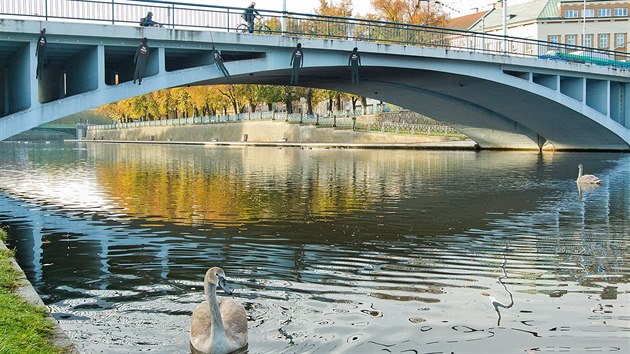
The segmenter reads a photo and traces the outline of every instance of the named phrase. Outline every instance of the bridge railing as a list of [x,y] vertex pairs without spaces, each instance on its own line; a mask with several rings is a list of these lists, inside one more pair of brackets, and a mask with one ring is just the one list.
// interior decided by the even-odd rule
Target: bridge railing
[[[535,57],[543,59],[595,64],[630,69],[630,53],[551,42],[442,28],[390,22],[275,11],[256,9],[261,16],[255,26],[255,33],[292,35],[304,37],[313,37],[431,47],[505,55]],[[232,32],[247,32],[247,26],[242,16],[246,8],[192,4],[180,2],[145,0],[0,0],[0,17],[31,17],[47,20],[80,21],[110,23],[116,25],[139,25],[139,21],[149,12],[153,12],[153,20],[166,27],[184,29],[208,29]]]

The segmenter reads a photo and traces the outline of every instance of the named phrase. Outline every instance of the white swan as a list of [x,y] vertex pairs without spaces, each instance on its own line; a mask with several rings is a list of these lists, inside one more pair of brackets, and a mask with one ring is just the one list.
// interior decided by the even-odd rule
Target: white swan
[[193,312],[189,338],[192,352],[206,354],[229,353],[247,346],[248,338],[247,316],[244,307],[240,304],[233,300],[217,300],[216,291],[218,284],[229,296],[233,292],[228,288],[224,271],[218,267],[212,267],[206,273],[204,279],[204,291],[206,300],[197,305]]
[[576,182],[579,184],[601,184],[602,182],[599,178],[593,175],[587,174],[588,175],[583,175],[583,165],[580,163],[578,166],[578,176]]

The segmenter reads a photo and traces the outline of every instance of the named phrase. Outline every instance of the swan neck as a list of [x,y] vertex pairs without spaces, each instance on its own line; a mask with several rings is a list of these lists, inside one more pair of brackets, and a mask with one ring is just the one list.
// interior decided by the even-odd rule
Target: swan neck
[[578,166],[578,179],[580,179],[582,177],[583,173],[583,168],[582,166]]
[[204,285],[204,290],[207,303],[208,304],[211,316],[211,326],[212,336],[216,338],[217,335],[221,336],[225,335],[223,322],[222,319],[216,294],[216,285],[205,282]]

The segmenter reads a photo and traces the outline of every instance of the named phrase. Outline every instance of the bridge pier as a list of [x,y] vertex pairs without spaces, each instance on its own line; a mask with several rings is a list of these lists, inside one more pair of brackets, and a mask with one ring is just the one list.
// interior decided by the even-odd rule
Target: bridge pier
[[586,105],[592,108],[605,115],[607,115],[608,111],[608,98],[609,94],[608,89],[608,81],[599,80],[593,79],[586,79],[585,88]]
[[135,51],[135,48],[131,47],[113,46],[106,46],[103,48],[104,52],[104,66],[105,70],[104,77],[104,81],[106,85],[116,85],[125,82],[129,82],[133,80],[134,66],[132,65]]
[[66,95],[69,96],[80,94],[95,90],[99,87],[99,79],[104,75],[98,74],[99,70],[99,59],[98,57],[99,51],[97,46],[86,46],[70,58],[64,66],[66,71]]
[[610,118],[624,126],[630,128],[630,103],[630,91],[627,83],[611,82],[610,89]]
[[102,70],[102,68],[105,68],[105,49],[103,45],[98,45],[96,49],[97,53],[97,64],[94,70],[97,77],[97,85],[99,90],[104,89],[107,85],[106,86],[105,75],[106,75],[105,70]]
[[58,67],[46,67],[43,71],[42,77],[38,81],[38,101],[41,103],[45,103],[54,101],[64,97],[65,95],[65,87],[64,83],[65,73],[63,69]]
[[583,102],[585,95],[585,91],[584,78],[577,77],[573,77],[559,76],[560,86],[560,92],[565,95],[579,102]]
[[31,107],[33,91],[34,86],[36,91],[36,83],[31,79],[31,75],[34,75],[36,67],[35,61],[30,60],[29,56],[34,55],[35,46],[34,43],[28,43],[13,48],[14,52],[13,57],[2,62],[3,68],[1,72],[0,89],[2,96],[0,103],[0,110],[6,115],[25,110]]

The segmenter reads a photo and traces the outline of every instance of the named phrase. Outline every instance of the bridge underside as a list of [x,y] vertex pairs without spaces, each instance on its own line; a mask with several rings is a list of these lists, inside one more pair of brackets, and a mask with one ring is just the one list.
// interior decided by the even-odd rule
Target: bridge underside
[[[628,143],[597,122],[572,109],[540,95],[518,88],[475,77],[424,70],[376,67],[363,67],[361,71],[361,81],[359,85],[351,85],[348,69],[344,67],[318,67],[302,69],[300,76],[300,86],[341,91],[368,97],[395,104],[448,124],[467,135],[482,148],[507,149],[538,149],[544,144],[558,150],[629,150]],[[255,74],[255,83],[286,85],[289,73],[286,69]],[[234,77],[234,83],[250,83],[253,79],[249,76]],[[212,84],[212,81],[202,81],[197,84]]]
[[[346,63],[354,42],[317,39],[299,39],[305,49],[305,65],[300,74],[300,86],[336,90],[392,103],[449,124],[468,136],[483,148],[538,149],[545,143],[557,149],[630,151],[630,74],[546,61],[450,51],[432,48],[419,48],[369,43],[360,43],[363,64],[360,84],[352,85]],[[48,23],[48,33],[65,33],[50,41],[50,62],[43,79],[35,80],[34,42],[38,35],[39,23],[24,21],[19,26],[6,19],[0,26],[5,32],[0,35],[0,57],[5,69],[0,75],[0,114],[0,140],[55,119],[112,102],[161,89],[175,86],[227,83],[210,58],[209,49],[213,44],[221,49],[234,83],[286,85],[290,78],[289,60],[298,38],[228,33],[197,32],[154,29],[151,35],[152,50],[147,67],[147,77],[141,86],[131,84],[133,55],[140,36],[147,36],[143,29],[97,25]]]

